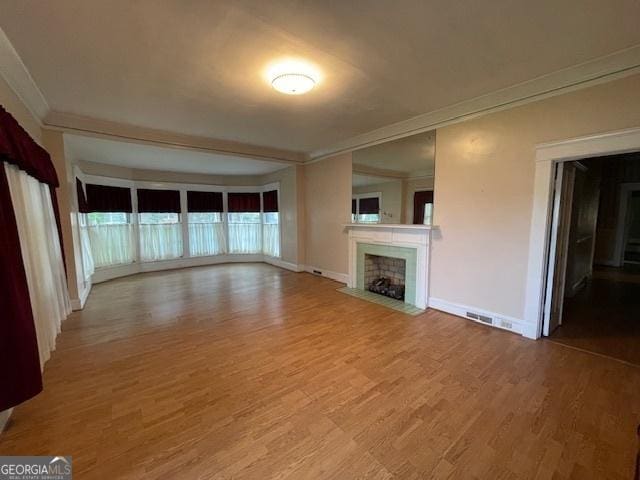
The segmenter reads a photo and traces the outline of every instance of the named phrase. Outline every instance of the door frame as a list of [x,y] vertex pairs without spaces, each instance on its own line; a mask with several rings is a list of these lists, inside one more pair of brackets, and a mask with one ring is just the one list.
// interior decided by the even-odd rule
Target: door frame
[[550,243],[553,207],[556,163],[558,163],[594,157],[627,153],[640,150],[640,127],[603,133],[536,145],[534,187],[529,246],[525,308],[524,316],[526,324],[523,333],[527,337],[537,339],[542,335],[544,321],[549,319],[544,310],[545,294],[549,280],[548,276],[549,272]]
[[632,192],[640,190],[640,183],[629,182],[627,183],[621,183],[620,188],[618,202],[618,216],[616,228],[614,259],[616,266],[623,266],[624,262],[624,254],[627,238],[627,212],[629,202]]

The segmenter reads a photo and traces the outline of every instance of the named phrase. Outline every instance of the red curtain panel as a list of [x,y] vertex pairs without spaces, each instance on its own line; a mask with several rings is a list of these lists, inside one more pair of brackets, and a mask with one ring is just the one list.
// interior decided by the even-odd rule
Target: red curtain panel
[[260,212],[260,193],[228,193],[228,211],[233,213]]
[[221,192],[188,191],[187,196],[188,212],[198,213],[223,212],[223,197]]
[[[0,411],[13,407],[33,397],[42,390],[42,385],[37,340],[28,287],[20,245],[20,241],[9,187],[4,166],[0,171],[0,263],[0,332],[0,394]],[[49,185],[59,234],[60,228],[58,207],[55,191],[58,181],[55,169],[47,152],[39,146],[4,108],[0,106],[0,160],[16,166],[41,182]]]
[[278,193],[277,189],[272,191],[268,191],[263,193],[263,211],[269,213],[278,212]]

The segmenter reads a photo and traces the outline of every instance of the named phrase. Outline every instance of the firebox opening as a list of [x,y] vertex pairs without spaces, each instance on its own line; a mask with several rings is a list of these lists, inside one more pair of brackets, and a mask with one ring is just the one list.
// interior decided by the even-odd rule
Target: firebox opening
[[365,254],[365,276],[364,281],[365,289],[369,291],[403,301],[405,296],[405,281],[406,261],[403,259],[384,256]]

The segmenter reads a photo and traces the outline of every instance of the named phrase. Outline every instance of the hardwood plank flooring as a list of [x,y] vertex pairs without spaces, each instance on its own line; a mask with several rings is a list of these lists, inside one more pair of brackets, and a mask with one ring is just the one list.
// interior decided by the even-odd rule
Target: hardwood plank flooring
[[546,342],[537,342],[432,310],[414,317],[336,292],[340,284],[307,274],[288,272],[261,263],[203,267],[133,276],[94,286],[85,310],[72,314],[64,324],[56,350],[44,371],[45,392],[16,408],[8,428],[0,437],[0,454],[73,455],[74,478],[261,479],[446,479],[631,479],[636,451],[635,429],[640,419],[640,369]]
[[620,269],[596,267],[593,276],[582,290],[572,297],[564,299],[562,325],[555,330],[550,337],[552,341],[604,355],[640,366],[640,272],[635,270],[627,271]]

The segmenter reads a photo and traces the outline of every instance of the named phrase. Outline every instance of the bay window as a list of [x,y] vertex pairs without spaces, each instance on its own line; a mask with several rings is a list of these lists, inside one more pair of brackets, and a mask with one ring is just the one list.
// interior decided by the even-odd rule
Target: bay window
[[[130,219],[132,210],[131,201],[131,192],[129,188],[102,185],[86,184],[86,217],[81,220],[81,226],[84,219],[90,248],[92,264],[97,268],[132,263],[134,259],[132,228]],[[91,268],[88,263],[85,268]]]
[[140,256],[141,261],[146,262],[179,258],[183,255],[182,230],[180,215],[180,195],[178,190],[161,190],[137,189]]
[[205,256],[222,254],[226,252],[226,243],[223,219],[223,198],[221,192],[211,192],[187,191],[188,226],[189,246],[190,256]]
[[262,254],[274,257],[280,257],[280,233],[279,222],[278,199],[278,190],[263,192],[263,237]]
[[228,229],[229,253],[236,254],[254,254],[261,253],[262,249],[262,230],[260,200],[260,193],[228,193]]

